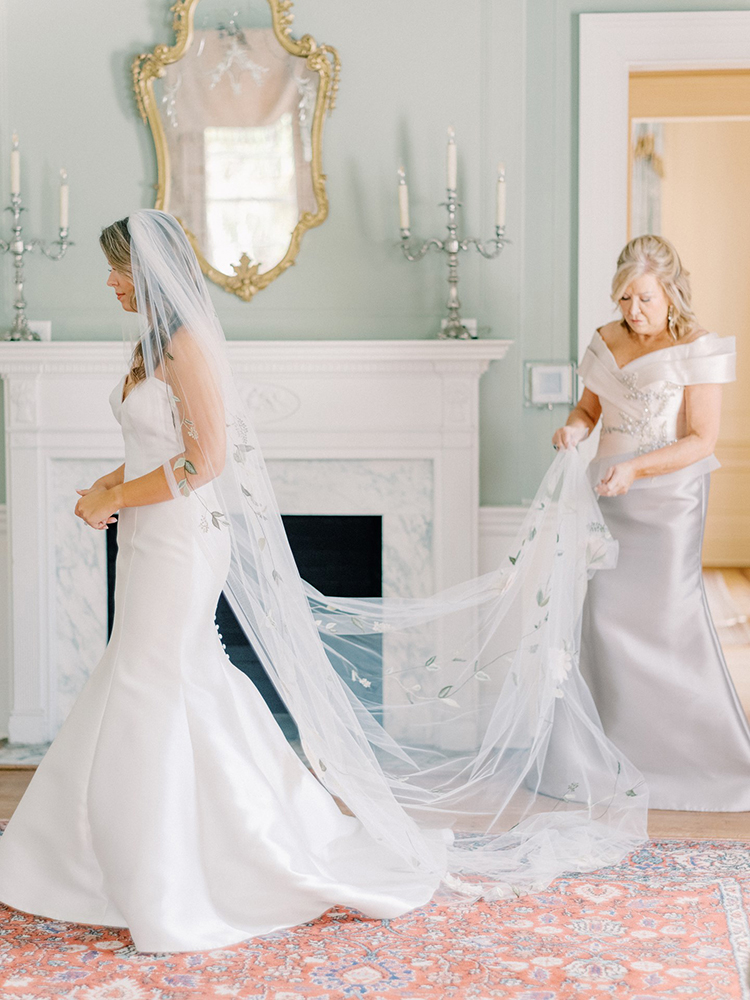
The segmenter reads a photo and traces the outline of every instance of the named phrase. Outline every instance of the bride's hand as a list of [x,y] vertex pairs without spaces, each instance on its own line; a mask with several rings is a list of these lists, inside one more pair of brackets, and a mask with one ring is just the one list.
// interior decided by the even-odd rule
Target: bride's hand
[[102,491],[108,488],[104,480],[104,476],[94,482],[90,488],[86,489],[77,489],[76,492],[83,496],[95,491]]
[[100,530],[106,528],[107,524],[115,523],[116,519],[112,515],[118,510],[110,491],[101,486],[94,485],[91,489],[83,490],[77,490],[80,496],[75,509],[75,514],[80,517],[93,528]]
[[631,462],[625,461],[610,467],[595,488],[596,493],[602,496],[613,496],[622,495],[628,492],[636,477],[635,469]]

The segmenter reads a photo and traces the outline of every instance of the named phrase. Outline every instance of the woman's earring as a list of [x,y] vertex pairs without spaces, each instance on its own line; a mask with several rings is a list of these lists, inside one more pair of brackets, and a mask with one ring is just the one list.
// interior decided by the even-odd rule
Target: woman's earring
[[671,337],[675,340],[677,339],[677,336],[675,328],[675,313],[674,308],[671,304],[668,309],[668,329]]

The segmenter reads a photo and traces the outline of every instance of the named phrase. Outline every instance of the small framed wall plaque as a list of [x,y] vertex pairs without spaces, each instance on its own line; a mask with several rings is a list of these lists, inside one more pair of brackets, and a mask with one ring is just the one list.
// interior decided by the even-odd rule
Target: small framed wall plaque
[[552,362],[526,361],[524,367],[524,386],[525,406],[534,406],[552,409],[556,405],[572,405],[574,401],[575,381],[575,366],[573,362]]

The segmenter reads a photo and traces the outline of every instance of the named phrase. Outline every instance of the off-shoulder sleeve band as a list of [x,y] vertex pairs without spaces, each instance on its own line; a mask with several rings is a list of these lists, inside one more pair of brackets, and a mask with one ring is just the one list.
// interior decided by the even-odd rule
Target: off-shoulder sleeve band
[[733,337],[716,338],[710,346],[710,350],[686,354],[686,356],[655,361],[638,369],[639,378],[643,384],[653,381],[664,379],[683,386],[707,383],[729,383],[736,379],[736,362],[735,341]]

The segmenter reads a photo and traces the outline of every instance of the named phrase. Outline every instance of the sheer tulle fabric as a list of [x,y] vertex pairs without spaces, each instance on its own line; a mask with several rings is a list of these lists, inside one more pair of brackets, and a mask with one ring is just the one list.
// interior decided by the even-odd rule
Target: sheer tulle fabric
[[606,738],[578,666],[581,613],[589,574],[615,565],[617,546],[606,529],[577,452],[560,453],[550,467],[507,562],[491,573],[432,596],[418,599],[352,599],[323,596],[300,580],[247,409],[232,377],[223,334],[192,249],[175,218],[157,211],[139,211],[129,219],[145,375],[162,379],[184,448],[163,462],[175,503],[205,492],[205,531],[226,533],[231,541],[231,563],[225,591],[250,642],[296,722],[305,753],[320,782],[350,808],[374,838],[399,856],[406,870],[440,878],[443,898],[500,897],[544,887],[565,870],[591,870],[617,862],[646,837],[647,790],[639,773]]

